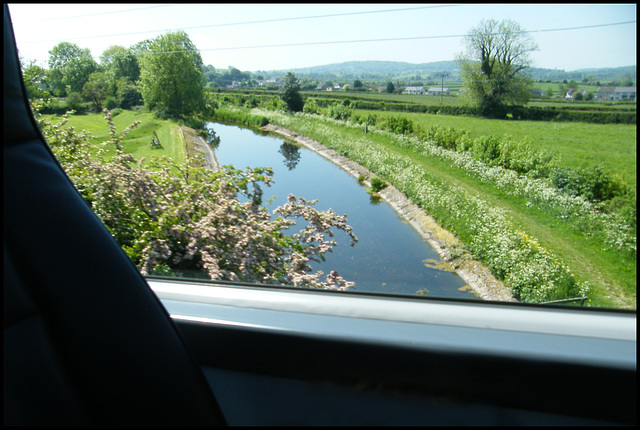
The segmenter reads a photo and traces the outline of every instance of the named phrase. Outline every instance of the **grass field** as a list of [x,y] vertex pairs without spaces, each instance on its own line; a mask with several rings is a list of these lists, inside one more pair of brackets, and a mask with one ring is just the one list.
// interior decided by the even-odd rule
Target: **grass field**
[[560,156],[564,166],[575,168],[579,167],[585,162],[589,165],[604,163],[606,170],[618,173],[623,179],[635,189],[637,164],[636,157],[636,125],[604,124],[592,124],[565,122],[515,121],[444,115],[436,115],[421,113],[404,113],[380,111],[355,110],[354,113],[363,116],[374,114],[380,116],[403,116],[426,128],[435,125],[468,130],[473,138],[485,135],[501,136],[506,134],[518,139],[529,137],[533,146],[540,149],[544,149]]
[[[426,95],[394,94],[382,93],[356,92],[323,92],[315,91],[303,93],[306,98],[318,98],[329,97],[337,100],[346,99],[354,100],[361,99],[392,102],[421,104],[431,106],[463,106],[465,103],[463,99],[457,96],[458,87],[450,88],[453,94],[444,96]],[[631,111],[636,112],[636,104],[627,102],[570,101],[564,99],[564,94],[560,95],[557,88],[557,84],[540,84],[542,89],[547,89],[549,85],[553,86],[555,99],[533,99],[527,104],[530,106],[583,109],[588,108],[596,110],[604,109],[609,110]],[[589,91],[595,94],[597,87],[580,86],[580,88],[590,88]]]
[[[157,119],[150,113],[123,110],[120,114],[114,117],[113,121],[119,136],[126,127],[138,120],[142,123],[128,134],[123,142],[124,152],[131,153],[138,161],[143,157],[147,159],[156,156],[168,156],[178,163],[184,162],[186,158],[186,146],[179,131],[177,123]],[[110,139],[108,123],[101,114],[71,115],[67,124],[74,127],[78,130],[85,130],[90,131],[93,137],[92,142],[98,144]],[[150,144],[154,129],[163,148],[153,149]],[[60,121],[60,117],[53,115],[42,115],[45,119],[54,123]],[[107,155],[112,154],[113,150],[109,149]]]

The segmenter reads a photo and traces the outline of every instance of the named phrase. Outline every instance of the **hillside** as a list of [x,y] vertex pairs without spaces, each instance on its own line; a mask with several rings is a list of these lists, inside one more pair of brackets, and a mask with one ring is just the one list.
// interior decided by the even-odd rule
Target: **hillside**
[[[287,70],[277,70],[261,72],[276,77],[284,75],[290,71],[300,77],[304,76],[314,78],[334,79],[338,78],[349,79],[389,79],[420,75],[421,79],[434,78],[444,72],[449,74],[449,79],[454,79],[459,76],[459,68],[456,61],[443,61],[417,64],[404,62],[382,61],[354,61]],[[580,81],[586,78],[596,80],[608,82],[630,78],[635,82],[636,78],[636,65],[623,67],[611,68],[583,69],[571,71],[556,69],[532,68],[530,72],[533,80],[549,80],[553,81],[572,80]]]

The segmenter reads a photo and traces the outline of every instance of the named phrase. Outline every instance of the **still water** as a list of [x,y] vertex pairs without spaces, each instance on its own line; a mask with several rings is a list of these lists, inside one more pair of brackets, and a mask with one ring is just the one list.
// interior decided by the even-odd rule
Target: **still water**
[[238,169],[249,167],[272,167],[274,172],[274,183],[269,187],[263,187],[263,201],[274,200],[266,206],[271,210],[285,203],[289,193],[310,200],[318,200],[315,208],[321,210],[331,209],[340,215],[347,214],[347,219],[359,241],[351,248],[349,237],[339,230],[334,237],[338,243],[332,252],[326,254],[326,261],[314,265],[314,270],[322,270],[325,274],[334,268],[343,278],[356,283],[349,291],[415,295],[418,290],[428,290],[428,296],[437,297],[477,299],[459,276],[454,273],[427,267],[424,261],[429,259],[442,260],[429,244],[385,202],[373,203],[365,188],[358,183],[356,179],[331,162],[309,150],[274,134],[257,133],[249,129],[209,122],[208,127],[213,128],[221,141],[215,152],[219,163],[223,165],[233,165]]

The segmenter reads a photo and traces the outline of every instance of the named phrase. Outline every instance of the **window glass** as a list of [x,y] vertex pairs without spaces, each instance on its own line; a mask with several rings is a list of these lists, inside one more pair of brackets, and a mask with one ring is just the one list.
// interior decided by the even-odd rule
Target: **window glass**
[[636,5],[425,5],[419,4],[223,5],[133,4],[9,5],[28,94],[43,134],[81,194],[145,275],[190,278],[425,298],[434,297],[632,309],[636,308]]

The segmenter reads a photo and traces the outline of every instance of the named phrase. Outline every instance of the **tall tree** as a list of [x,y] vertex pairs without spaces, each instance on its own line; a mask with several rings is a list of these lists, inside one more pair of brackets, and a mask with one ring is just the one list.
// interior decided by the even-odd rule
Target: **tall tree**
[[393,93],[395,90],[395,85],[390,81],[388,81],[386,89],[387,93]]
[[538,48],[529,34],[515,21],[508,19],[502,21],[493,20],[483,21],[476,27],[472,28],[465,38],[467,52],[458,57],[463,81],[463,93],[466,98],[479,109],[483,116],[501,118],[506,117],[506,106],[510,104],[522,104],[528,101],[533,81],[525,74],[531,63],[529,54]]
[[136,105],[140,105],[142,102],[142,97],[139,91],[137,85],[125,77],[121,77],[116,83],[116,95],[117,101],[120,107],[124,109],[128,109]]
[[108,87],[108,79],[104,72],[95,72],[90,75],[88,80],[83,87],[82,95],[87,99],[92,102],[98,113],[102,110],[102,104],[107,97]]
[[72,43],[66,42],[61,42],[49,51],[49,77],[50,84],[55,94],[59,96],[63,96],[70,92],[80,92],[92,73],[98,71],[98,65],[91,55],[89,49],[83,49]]
[[23,64],[22,59],[21,60],[21,64],[24,81],[28,96],[30,100],[39,99],[49,99],[51,95],[49,91],[49,85],[46,70],[38,65],[37,66],[33,60],[28,64]]
[[138,81],[140,74],[140,70],[137,58],[136,57],[131,50],[117,45],[113,45],[106,49],[101,56],[101,64],[107,73],[111,73],[113,81],[117,81],[121,78],[125,77],[132,82]]
[[300,85],[297,77],[292,72],[288,72],[284,79],[284,85],[281,91],[280,95],[281,99],[285,102],[289,111],[294,112],[298,112],[302,111],[304,106],[304,102],[300,93]]
[[200,53],[185,32],[180,31],[159,36],[146,44],[146,49],[141,49],[139,55],[142,60],[140,70],[141,91],[145,104],[152,109],[164,110],[171,115],[189,114],[202,109],[204,99],[203,80],[202,75],[203,65]]

